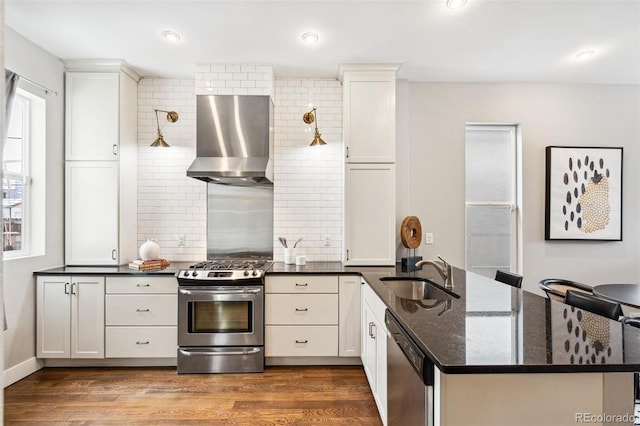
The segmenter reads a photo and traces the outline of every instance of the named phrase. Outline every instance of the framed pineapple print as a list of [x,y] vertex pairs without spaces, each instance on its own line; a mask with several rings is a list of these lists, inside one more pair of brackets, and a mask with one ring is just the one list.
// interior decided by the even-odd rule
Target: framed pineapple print
[[622,183],[623,147],[578,147],[546,146],[545,240],[577,240],[622,241]]

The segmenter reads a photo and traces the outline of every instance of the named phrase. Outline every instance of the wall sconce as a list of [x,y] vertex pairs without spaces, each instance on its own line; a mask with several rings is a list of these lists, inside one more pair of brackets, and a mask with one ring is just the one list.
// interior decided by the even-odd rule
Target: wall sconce
[[310,124],[315,122],[315,133],[314,138],[310,144],[310,146],[325,145],[326,143],[320,136],[322,135],[318,131],[316,116],[317,114],[315,106],[312,110],[308,112],[303,115],[303,120],[306,124]]
[[163,112],[167,113],[167,121],[173,123],[177,122],[179,117],[177,112],[173,111],[166,111],[162,110],[154,109],[156,115],[157,127],[157,132],[158,138],[150,145],[153,147],[169,147],[170,145],[165,142],[162,134],[160,130],[158,115],[158,112]]

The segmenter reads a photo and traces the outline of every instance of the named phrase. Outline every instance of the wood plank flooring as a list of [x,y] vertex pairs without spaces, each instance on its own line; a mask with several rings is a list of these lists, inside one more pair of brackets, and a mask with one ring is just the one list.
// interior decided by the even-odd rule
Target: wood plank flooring
[[4,389],[4,424],[109,424],[128,425],[132,424],[281,425],[340,424],[363,425],[382,425],[362,367],[358,366],[297,367],[266,367],[264,374],[231,374],[177,375],[174,368],[45,368]]

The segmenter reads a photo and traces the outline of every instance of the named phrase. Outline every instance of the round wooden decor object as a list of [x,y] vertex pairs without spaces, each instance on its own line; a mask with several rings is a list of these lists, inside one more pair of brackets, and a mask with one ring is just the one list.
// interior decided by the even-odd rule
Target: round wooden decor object
[[403,219],[401,226],[401,239],[402,243],[406,248],[413,249],[420,247],[422,231],[420,220],[415,216],[408,216]]

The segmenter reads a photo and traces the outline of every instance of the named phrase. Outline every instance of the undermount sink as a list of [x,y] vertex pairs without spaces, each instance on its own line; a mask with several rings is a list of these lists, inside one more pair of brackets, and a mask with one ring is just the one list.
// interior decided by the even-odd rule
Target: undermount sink
[[428,280],[414,277],[383,277],[379,279],[399,298],[413,300],[423,300],[427,299],[436,300],[451,300],[460,297],[454,293],[450,292]]

